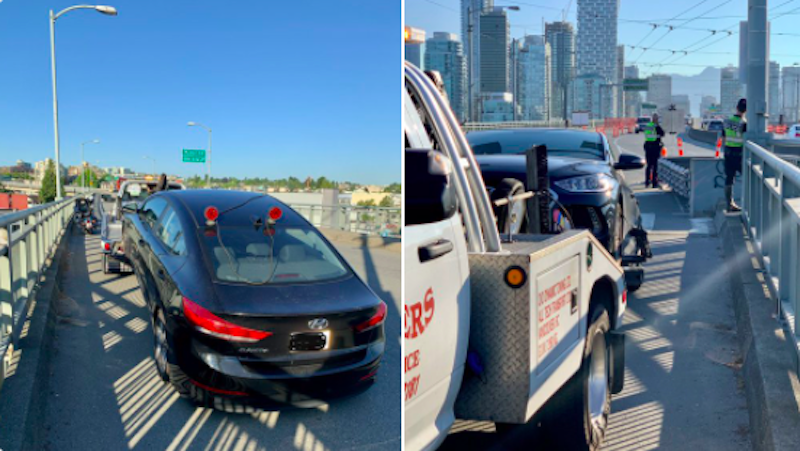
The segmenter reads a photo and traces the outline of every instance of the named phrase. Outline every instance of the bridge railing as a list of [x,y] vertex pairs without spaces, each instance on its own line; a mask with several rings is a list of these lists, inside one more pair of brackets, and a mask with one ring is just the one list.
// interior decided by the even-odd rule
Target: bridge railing
[[47,259],[53,255],[73,213],[74,199],[69,198],[21,211],[0,216],[0,387],[19,357],[19,351],[15,351],[18,340],[24,336],[25,324],[32,297],[39,285],[41,275],[47,268]]
[[304,204],[290,203],[289,206],[302,215],[315,226],[364,234],[388,237],[399,237],[401,232],[401,209],[393,207],[369,207],[365,206]]
[[777,310],[788,323],[793,332],[795,345],[800,341],[800,318],[794,313],[800,311],[800,242],[800,168],[758,145],[748,141],[744,147],[743,162],[743,217],[756,247],[763,257],[765,273],[778,299]]

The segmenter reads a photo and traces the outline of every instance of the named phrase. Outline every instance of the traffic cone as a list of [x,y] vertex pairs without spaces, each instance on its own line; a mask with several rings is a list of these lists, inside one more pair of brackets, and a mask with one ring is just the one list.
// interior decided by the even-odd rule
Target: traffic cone
[[677,140],[679,155],[681,157],[685,156],[684,155],[683,150],[683,142],[681,138],[679,137],[678,136]]

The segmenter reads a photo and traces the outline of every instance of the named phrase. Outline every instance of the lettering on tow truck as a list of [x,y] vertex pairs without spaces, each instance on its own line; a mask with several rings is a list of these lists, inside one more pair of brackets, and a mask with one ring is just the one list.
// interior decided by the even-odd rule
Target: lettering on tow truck
[[572,291],[572,278],[570,274],[563,278],[552,285],[539,292],[537,305],[538,317],[538,342],[537,351],[538,361],[541,362],[548,353],[558,345],[559,341],[559,336],[558,331],[560,324],[560,315],[565,307],[571,308],[573,292]]
[[[404,335],[406,340],[414,339],[422,335],[427,329],[433,319],[435,308],[435,300],[432,288],[428,288],[422,300],[412,304],[404,306],[405,315],[404,318]],[[417,349],[405,355],[404,360],[404,374],[407,374],[413,370],[418,370],[421,360],[421,351]],[[405,400],[409,400],[413,398],[418,394],[421,379],[421,375],[417,374],[404,383],[404,396]]]
[[413,304],[404,306],[405,314],[404,322],[405,332],[404,334],[406,339],[412,339],[422,335],[432,320],[435,308],[435,301],[431,287],[426,292],[423,300]]

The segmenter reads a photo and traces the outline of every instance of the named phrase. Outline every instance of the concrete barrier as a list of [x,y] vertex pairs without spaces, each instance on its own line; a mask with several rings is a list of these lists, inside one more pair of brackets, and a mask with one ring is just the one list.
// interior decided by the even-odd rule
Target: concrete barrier
[[717,131],[709,131],[701,130],[693,128],[688,128],[688,134],[691,139],[701,142],[711,144],[716,144],[717,140],[721,133]]
[[345,231],[326,228],[319,228],[320,232],[330,241],[335,245],[338,243],[344,244],[359,245],[363,247],[383,249],[392,252],[400,253],[402,249],[401,239],[392,237],[382,237],[374,235],[368,235]]
[[738,339],[742,358],[740,374],[746,396],[750,420],[751,443],[754,450],[800,450],[800,392],[795,365],[796,353],[790,330],[778,321],[775,314],[776,301],[772,297],[764,277],[764,264],[742,222],[740,215],[726,215],[718,208],[716,222],[726,263],[726,271],[733,294]]

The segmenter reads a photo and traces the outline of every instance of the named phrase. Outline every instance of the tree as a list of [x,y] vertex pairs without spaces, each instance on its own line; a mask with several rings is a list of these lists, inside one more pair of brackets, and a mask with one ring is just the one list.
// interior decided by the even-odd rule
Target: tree
[[377,206],[374,200],[375,199],[368,199],[366,200],[362,200],[357,202],[356,206],[369,207],[373,207]]
[[85,186],[88,188],[99,188],[100,186],[101,180],[94,171],[89,168],[85,168],[82,174],[76,180],[76,185],[81,187]]
[[402,190],[402,186],[398,183],[393,183],[389,185],[385,188],[386,192],[394,194],[401,194]]
[[[57,195],[55,166],[53,161],[50,159],[46,168],[39,193],[40,202],[43,204],[54,201]],[[62,190],[63,188],[63,180],[62,182]]]
[[395,206],[393,201],[392,196],[387,195],[382,198],[379,204],[380,207],[391,207]]
[[1,181],[0,184],[0,193],[12,193],[12,191],[8,189],[7,190]]

